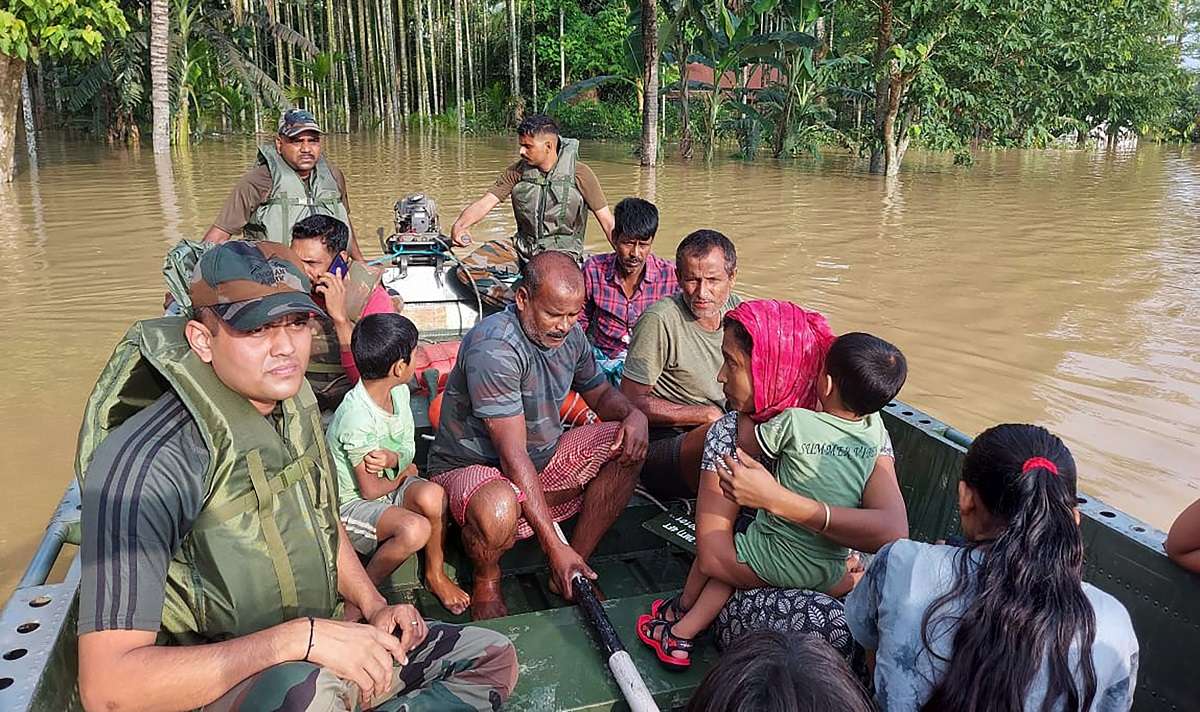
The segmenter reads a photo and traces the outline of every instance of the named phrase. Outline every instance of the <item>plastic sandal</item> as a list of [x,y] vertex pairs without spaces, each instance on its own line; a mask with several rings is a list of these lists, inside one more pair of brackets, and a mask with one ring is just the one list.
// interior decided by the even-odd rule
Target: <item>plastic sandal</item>
[[[654,651],[659,661],[670,669],[681,670],[691,668],[691,651],[695,643],[690,639],[677,637],[672,633],[673,624],[648,614],[644,614],[637,619],[636,631],[640,640]],[[660,634],[656,637],[651,637],[649,631],[653,630],[654,626],[659,626]],[[688,652],[688,658],[680,658],[673,655],[677,651]]]
[[677,595],[666,599],[657,599],[652,603],[650,615],[655,618],[666,621],[666,615],[671,614],[671,622],[679,620],[688,611],[680,605],[681,595]]

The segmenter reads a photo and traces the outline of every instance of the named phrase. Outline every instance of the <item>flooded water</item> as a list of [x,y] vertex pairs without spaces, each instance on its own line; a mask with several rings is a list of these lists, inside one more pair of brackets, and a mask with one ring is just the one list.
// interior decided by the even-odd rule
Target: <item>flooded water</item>
[[[999,421],[1040,422],[1065,437],[1079,462],[1083,489],[1162,529],[1200,490],[1200,149],[1148,147],[1122,154],[1017,151],[983,154],[971,169],[953,167],[940,156],[913,156],[894,182],[866,175],[848,158],[830,158],[817,164],[671,163],[645,176],[622,146],[584,144],[583,156],[599,177],[611,202],[635,193],[658,203],[662,214],[657,251],[667,255],[687,232],[700,227],[718,228],[733,238],[740,252],[739,289],[744,295],[786,298],[827,313],[836,331],[869,330],[897,343],[908,354],[911,375],[901,398],[971,434]],[[0,248],[4,257],[0,287],[0,330],[8,360],[0,393],[0,479],[6,491],[0,506],[0,601],[18,578],[69,478],[83,402],[111,348],[131,320],[159,313],[164,290],[160,272],[163,254],[179,237],[199,238],[255,152],[251,140],[210,141],[174,158],[172,167],[156,162],[153,153],[51,139],[40,146],[37,170],[24,168],[10,189],[0,189]],[[486,189],[515,152],[509,140],[358,136],[327,138],[326,155],[346,171],[354,219],[367,253],[379,251],[374,228],[390,223],[391,204],[405,193],[425,190],[437,200],[447,228],[460,209]],[[514,220],[505,204],[474,231],[477,242],[510,234]],[[602,235],[593,221],[589,244],[600,250]]]

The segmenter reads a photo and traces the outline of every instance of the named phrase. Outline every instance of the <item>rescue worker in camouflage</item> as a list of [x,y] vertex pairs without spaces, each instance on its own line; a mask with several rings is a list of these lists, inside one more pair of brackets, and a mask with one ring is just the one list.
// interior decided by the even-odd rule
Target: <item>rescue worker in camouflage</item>
[[[498,710],[515,685],[518,664],[512,643],[496,632],[423,620],[412,605],[388,605],[369,580],[338,520],[336,486],[312,391],[303,378],[312,338],[311,318],[320,314],[297,256],[286,247],[264,242],[231,241],[210,249],[197,264],[191,285],[192,316],[146,320],[133,325],[104,368],[85,409],[76,464],[83,502],[79,631],[79,690],[85,710],[211,710]],[[340,599],[361,609],[368,624],[338,621]]]
[[235,186],[214,222],[203,237],[205,242],[220,243],[239,233],[247,240],[266,240],[290,246],[292,226],[309,215],[329,215],[351,226],[348,252],[356,261],[364,259],[349,218],[349,204],[344,173],[322,158],[322,129],[310,111],[291,109],[281,114],[276,139],[259,147],[256,163]]
[[512,302],[512,288],[524,263],[535,255],[548,249],[570,253],[579,265],[584,261],[584,240],[588,210],[593,213],[611,244],[614,218],[596,176],[586,164],[578,161],[578,140],[561,137],[557,123],[545,114],[526,117],[517,127],[520,159],[505,170],[486,194],[462,211],[450,230],[454,246],[465,247],[471,243],[470,228],[481,220],[498,204],[510,196],[517,228],[511,246],[488,243],[463,260],[475,278],[485,296],[494,296],[501,305]]

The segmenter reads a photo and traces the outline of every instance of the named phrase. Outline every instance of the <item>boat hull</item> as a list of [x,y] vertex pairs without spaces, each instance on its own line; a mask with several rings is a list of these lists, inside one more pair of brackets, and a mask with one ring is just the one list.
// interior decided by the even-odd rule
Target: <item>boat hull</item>
[[[1119,599],[1129,611],[1142,646],[1135,711],[1194,709],[1200,697],[1200,680],[1191,669],[1200,646],[1200,578],[1177,567],[1163,553],[1164,534],[1092,497],[1079,497],[1087,552],[1086,579]],[[504,587],[512,615],[485,624],[508,635],[516,644],[523,672],[508,708],[516,710],[605,710],[625,708],[616,685],[609,676],[598,644],[591,638],[584,620],[571,605],[547,591],[544,561],[535,543],[527,540],[506,554]],[[79,710],[75,629],[79,567],[76,559],[61,583],[23,586],[15,592],[0,616],[0,681],[10,681],[0,691],[0,710]],[[608,599],[604,605],[661,707],[668,709],[683,704],[715,657],[707,645],[690,671],[683,673],[663,671],[646,647],[634,644],[632,622],[653,598],[680,588],[690,560],[686,552],[640,527],[660,511],[649,501],[636,497],[604,540],[592,562]],[[885,421],[894,442],[901,485],[908,508],[912,538],[932,541],[958,531],[956,483],[969,437],[899,401],[885,408]],[[400,568],[384,587],[390,600],[414,602],[430,617],[454,621],[422,587],[415,559]],[[78,496],[73,482],[51,525],[78,522]],[[469,566],[460,551],[450,553],[448,561],[461,581],[469,581]],[[424,403],[416,401],[413,414],[419,425],[428,426]],[[9,660],[17,649],[26,652]]]

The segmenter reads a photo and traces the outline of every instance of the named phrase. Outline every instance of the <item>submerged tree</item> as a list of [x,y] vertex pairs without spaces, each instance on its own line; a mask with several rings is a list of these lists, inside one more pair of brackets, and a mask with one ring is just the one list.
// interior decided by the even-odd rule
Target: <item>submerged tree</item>
[[106,33],[111,36],[121,36],[129,30],[125,17],[114,0],[77,0],[69,3],[50,0],[23,0],[0,11],[0,182],[10,182],[13,175],[14,145],[22,78],[28,61],[40,61],[45,57],[71,57],[77,59],[98,56],[102,51]]

